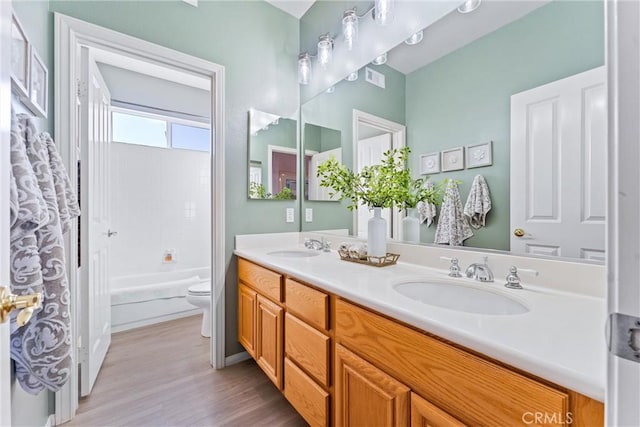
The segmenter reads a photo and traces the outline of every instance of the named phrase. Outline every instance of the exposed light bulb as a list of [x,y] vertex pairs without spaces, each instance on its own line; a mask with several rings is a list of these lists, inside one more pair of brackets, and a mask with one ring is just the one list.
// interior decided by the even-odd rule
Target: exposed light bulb
[[344,12],[342,23],[342,30],[345,41],[347,44],[348,50],[352,50],[353,46],[358,38],[358,17],[356,13],[356,8]]
[[306,52],[299,55],[298,60],[298,83],[302,85],[306,85],[310,83],[312,77],[311,60],[311,56]]
[[374,5],[373,16],[376,23],[383,26],[386,25],[393,20],[394,4],[394,0],[376,0]]
[[318,57],[318,61],[321,67],[326,68],[332,59],[332,55],[334,42],[330,35],[327,34],[319,37],[319,41],[317,45],[318,49],[317,55]]
[[414,45],[420,43],[423,39],[423,30],[421,30],[415,33],[407,39],[405,40],[405,44],[410,45]]
[[329,87],[326,91],[326,93],[330,94],[335,92],[335,86],[333,86]]
[[371,64],[376,65],[381,65],[386,63],[387,61],[387,52],[385,52],[374,59],[371,63]]
[[346,80],[351,82],[357,80],[358,78],[358,71],[355,71],[351,73],[346,77]]
[[458,12],[463,13],[469,13],[475,10],[480,6],[481,2],[481,0],[466,0],[457,8]]

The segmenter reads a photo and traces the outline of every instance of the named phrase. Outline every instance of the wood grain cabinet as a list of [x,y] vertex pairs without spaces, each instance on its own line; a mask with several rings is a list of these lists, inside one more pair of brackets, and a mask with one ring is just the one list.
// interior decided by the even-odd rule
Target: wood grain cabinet
[[335,412],[336,426],[343,427],[377,426],[400,427],[408,426],[410,417],[410,391],[408,387],[345,348],[338,344],[335,349]]
[[[604,410],[602,403],[513,368],[333,295],[243,259],[239,259],[238,314],[238,340],[306,421],[313,426],[335,425],[340,427],[381,426],[442,427],[536,425],[535,420],[542,419],[544,425],[602,426]],[[544,418],[531,418],[536,414],[542,414]]]

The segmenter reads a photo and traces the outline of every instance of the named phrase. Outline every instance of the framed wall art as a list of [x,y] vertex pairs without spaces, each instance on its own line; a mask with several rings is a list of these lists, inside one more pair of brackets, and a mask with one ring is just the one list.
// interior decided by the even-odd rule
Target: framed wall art
[[11,75],[12,87],[17,94],[22,97],[28,98],[29,76],[29,71],[30,48],[28,40],[22,27],[15,15],[12,16],[11,37]]
[[440,171],[440,152],[432,153],[424,154],[420,155],[420,174],[423,175],[439,173]]
[[48,71],[42,60],[35,50],[31,48],[29,81],[29,98],[33,106],[42,117],[46,118],[48,110]]
[[488,166],[492,165],[492,141],[487,142],[479,144],[471,145],[466,146],[466,152],[467,168],[474,168]]
[[451,149],[441,151],[441,169],[443,172],[460,170],[464,169],[465,165],[464,158],[464,151],[463,147],[459,147]]

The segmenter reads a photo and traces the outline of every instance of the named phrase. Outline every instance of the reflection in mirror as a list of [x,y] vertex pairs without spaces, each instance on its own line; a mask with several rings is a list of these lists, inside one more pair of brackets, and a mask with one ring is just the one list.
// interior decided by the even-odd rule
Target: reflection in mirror
[[319,165],[332,157],[342,164],[341,131],[309,123],[303,124],[303,135],[305,154],[304,172],[305,176],[305,189],[306,199],[316,201],[336,201],[330,195],[331,191],[329,188],[320,186],[320,182],[317,176],[317,170]]
[[286,200],[295,199],[297,190],[297,120],[291,119],[253,109],[249,111],[249,185],[248,194],[250,199],[265,199]]
[[[424,30],[424,41],[414,46],[402,45],[390,51],[386,65],[367,65],[385,76],[386,88],[378,87],[365,81],[362,69],[358,81],[337,83],[334,94],[322,93],[302,106],[301,120],[339,130],[342,134],[343,161],[348,166],[353,164],[352,111],[356,109],[406,125],[407,145],[412,149],[409,165],[415,176],[420,172],[420,155],[479,145],[492,141],[492,160],[481,167],[470,167],[466,158],[464,169],[433,172],[430,179],[437,181],[447,178],[461,181],[460,194],[464,205],[476,175],[483,175],[490,189],[492,205],[484,227],[473,230],[474,236],[464,241],[464,246],[511,251],[533,255],[544,254],[598,261],[604,259],[604,201],[606,197],[601,165],[606,164],[606,91],[602,85],[606,79],[604,64],[604,2],[600,1],[493,1],[484,3],[473,13],[462,15],[454,11]],[[302,223],[302,230],[347,229],[356,234],[351,214],[344,205],[303,201],[303,207],[314,208],[314,223]],[[538,126],[525,122],[517,127],[513,113],[514,99]],[[577,128],[557,119],[558,107],[579,117]],[[570,86],[584,73],[598,68],[593,74],[598,80],[583,86]],[[423,224],[421,228],[421,243],[434,242],[435,224],[428,228]],[[556,241],[546,241],[532,226],[548,229],[559,225],[559,231],[551,232]],[[524,207],[524,223],[512,223],[517,206]],[[545,92],[550,86],[555,92],[546,97],[518,95],[532,91]],[[571,107],[563,105],[568,93],[576,97]],[[525,178],[513,178],[512,171],[529,171]],[[513,133],[522,128],[539,130],[537,134]],[[572,215],[582,227],[564,223]],[[525,230],[521,238],[513,235],[514,227]],[[511,239],[521,239],[517,247]]]

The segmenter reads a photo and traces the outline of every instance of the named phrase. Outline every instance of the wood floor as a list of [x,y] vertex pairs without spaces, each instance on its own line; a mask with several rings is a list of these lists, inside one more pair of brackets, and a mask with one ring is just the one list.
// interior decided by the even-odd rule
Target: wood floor
[[252,359],[216,372],[209,364],[209,339],[199,336],[201,317],[195,316],[124,332],[113,335],[110,349],[91,395],[81,400],[77,416],[64,426],[256,426],[302,426],[307,425]]

